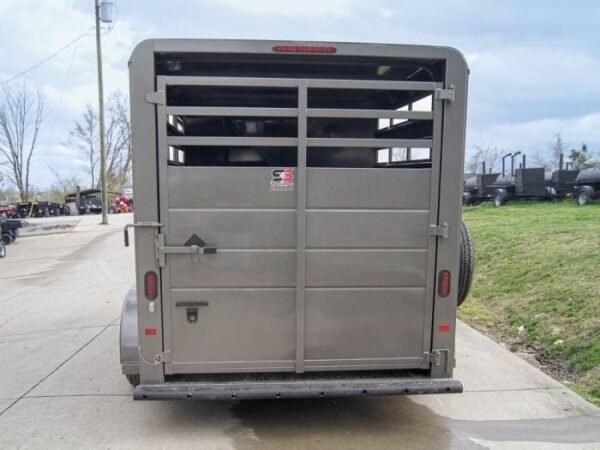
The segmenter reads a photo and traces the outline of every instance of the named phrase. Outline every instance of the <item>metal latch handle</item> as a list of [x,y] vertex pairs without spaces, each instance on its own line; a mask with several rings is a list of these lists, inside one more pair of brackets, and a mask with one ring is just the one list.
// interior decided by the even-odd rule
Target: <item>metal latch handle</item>
[[157,228],[162,227],[162,223],[154,222],[136,222],[138,223],[129,224],[125,225],[124,230],[124,243],[125,247],[129,247],[129,235],[128,230],[130,227],[133,228]]

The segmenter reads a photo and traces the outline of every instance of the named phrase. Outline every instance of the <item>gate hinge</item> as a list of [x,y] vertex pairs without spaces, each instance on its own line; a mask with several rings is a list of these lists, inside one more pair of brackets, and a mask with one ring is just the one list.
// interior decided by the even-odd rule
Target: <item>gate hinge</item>
[[172,362],[171,361],[171,353],[170,349],[160,353],[155,354],[153,358],[155,364],[168,363]]
[[454,86],[450,86],[450,88],[444,89],[440,89],[442,88],[435,89],[435,99],[438,100],[447,101],[451,103],[455,101],[455,90]]
[[163,234],[157,232],[155,239],[155,254],[159,267],[165,267],[166,263],[165,258],[165,249],[164,251],[165,243],[165,238]]
[[440,225],[432,224],[431,224],[429,228],[429,235],[444,238],[448,238],[448,224],[445,222]]
[[430,363],[436,366],[440,366],[442,362],[442,355],[443,353],[446,366],[448,365],[448,361],[449,351],[448,349],[437,349],[430,352],[425,352],[423,358],[426,363]]
[[151,103],[161,105],[165,105],[166,101],[165,91],[163,90],[159,90],[155,92],[150,92],[146,94],[145,98],[148,103]]

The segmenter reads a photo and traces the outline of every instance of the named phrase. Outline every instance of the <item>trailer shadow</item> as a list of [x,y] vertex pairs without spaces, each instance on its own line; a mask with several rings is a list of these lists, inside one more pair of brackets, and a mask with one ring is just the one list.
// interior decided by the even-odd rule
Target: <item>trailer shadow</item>
[[426,408],[416,404],[407,398],[372,398],[363,398],[288,400],[259,402],[255,401],[241,402],[232,407],[232,412],[241,422],[241,427],[252,429],[256,438],[249,440],[240,435],[236,441],[238,448],[279,448],[283,447],[352,448],[431,448],[435,441],[435,448],[448,448],[451,438],[450,434],[441,420]]
[[271,400],[228,402],[184,402],[178,410],[177,421],[194,422],[200,416],[212,416],[206,409],[214,409],[215,415],[221,415],[223,407],[227,407],[235,420],[234,424],[226,429],[226,435],[233,440],[236,449],[325,448],[329,449],[400,448],[421,449],[480,448],[471,442],[464,442],[450,430],[445,420],[426,407],[416,404],[407,397],[370,397],[366,398],[324,399]]

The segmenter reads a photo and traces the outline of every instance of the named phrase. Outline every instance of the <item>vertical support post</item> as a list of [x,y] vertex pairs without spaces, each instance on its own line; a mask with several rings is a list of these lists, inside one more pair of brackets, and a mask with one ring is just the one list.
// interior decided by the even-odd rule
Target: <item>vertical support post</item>
[[98,87],[99,107],[99,124],[100,146],[100,174],[101,192],[102,214],[102,220],[101,224],[108,224],[107,211],[106,167],[105,140],[104,106],[103,95],[102,54],[101,48],[99,0],[95,0],[95,14],[96,34],[97,56]]
[[562,153],[560,153],[559,166],[559,170],[563,170],[564,162],[564,154]]
[[306,263],[306,224],[307,182],[306,178],[307,172],[306,168],[307,154],[307,98],[308,80],[300,80],[298,87],[298,149],[296,181],[297,197],[297,238],[296,281],[296,373],[304,373],[305,319],[305,285]]

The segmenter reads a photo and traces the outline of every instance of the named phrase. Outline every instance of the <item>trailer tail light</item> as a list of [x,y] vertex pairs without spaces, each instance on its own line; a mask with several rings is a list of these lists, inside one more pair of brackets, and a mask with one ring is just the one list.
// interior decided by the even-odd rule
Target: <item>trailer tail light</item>
[[292,53],[311,53],[332,54],[337,52],[336,47],[330,46],[317,46],[295,45],[277,45],[273,47],[273,52]]
[[152,271],[148,271],[144,276],[144,288],[146,300],[147,299],[151,301],[156,299],[158,294],[158,278],[156,273]]
[[443,298],[447,297],[449,295],[451,287],[451,273],[447,270],[443,270],[439,273],[438,292],[439,296]]

